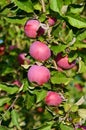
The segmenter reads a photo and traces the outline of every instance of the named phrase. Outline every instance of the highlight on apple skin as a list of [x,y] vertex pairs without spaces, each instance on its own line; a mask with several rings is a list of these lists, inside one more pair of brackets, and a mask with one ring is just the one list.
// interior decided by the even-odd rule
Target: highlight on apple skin
[[62,53],[58,53],[55,60],[57,65],[59,68],[67,70],[73,68],[76,64],[76,60],[75,60],[70,63],[69,64],[68,57],[69,56],[64,56],[63,58]]
[[24,56],[28,55],[25,53],[20,53],[18,56],[18,61],[20,65],[25,64],[23,63],[29,64],[30,62],[30,60]]
[[49,59],[51,55],[51,52],[48,46],[44,43],[39,41],[36,41],[31,44],[29,52],[31,56],[35,59],[40,61],[44,61]]
[[48,91],[46,96],[45,99],[45,103],[49,106],[58,106],[62,103],[62,99],[60,95],[56,92],[52,91]]
[[32,38],[36,38],[36,37],[41,35],[44,34],[44,29],[40,27],[40,22],[39,21],[35,19],[30,19],[32,20],[28,20],[25,25],[24,27],[24,31],[27,37]]
[[27,75],[28,79],[30,82],[34,82],[38,84],[39,85],[44,85],[42,84],[47,83],[50,78],[50,73],[49,69],[44,66],[34,65],[32,65],[29,69]]

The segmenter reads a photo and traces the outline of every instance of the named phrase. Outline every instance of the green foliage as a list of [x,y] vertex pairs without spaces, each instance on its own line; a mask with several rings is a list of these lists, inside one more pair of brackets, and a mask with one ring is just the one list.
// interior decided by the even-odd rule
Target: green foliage
[[[0,3],[0,130],[74,130],[76,126],[81,125],[86,127],[86,1],[84,0],[1,0]],[[32,64],[36,64],[46,66],[50,71],[51,76],[49,81],[41,86],[37,85],[36,83],[31,83],[27,78],[27,72],[30,66],[34,65]],[[48,60],[44,62],[40,62],[35,60],[30,56],[29,52],[29,48],[32,42],[37,40],[44,41],[45,44],[47,44],[52,52],[51,56]],[[40,25],[45,28],[45,33],[42,35],[33,39],[26,36],[24,32],[24,26],[28,19],[38,19],[41,23]],[[58,71],[58,67],[55,62],[57,54],[61,52],[63,57],[67,55],[69,63],[76,59],[76,65],[72,68],[68,70],[63,69]],[[48,106],[45,102],[45,98],[48,91],[54,91],[60,94],[62,98],[62,102],[59,106],[53,107],[55,106]],[[21,66],[18,60],[18,55],[21,53],[26,53],[25,58],[30,60],[29,64],[25,61]],[[56,19],[55,25],[49,27],[48,20],[49,17],[55,17]],[[5,46],[5,52],[2,51],[1,46]],[[13,83],[18,80],[20,84]],[[76,128],[78,130],[81,128]]]
[[9,85],[0,84],[0,90],[6,91],[7,93],[12,94],[17,93],[18,89],[18,87],[9,86]]
[[71,14],[67,14],[66,17],[66,18],[71,25],[77,28],[86,28],[86,18],[83,18],[78,15]]
[[62,124],[60,126],[61,130],[72,130],[74,129],[69,126]]
[[0,129],[3,130],[7,130],[9,129],[3,126],[0,126]]
[[12,122],[14,126],[15,126],[20,130],[21,130],[21,129],[18,122],[18,113],[14,110],[11,111]]

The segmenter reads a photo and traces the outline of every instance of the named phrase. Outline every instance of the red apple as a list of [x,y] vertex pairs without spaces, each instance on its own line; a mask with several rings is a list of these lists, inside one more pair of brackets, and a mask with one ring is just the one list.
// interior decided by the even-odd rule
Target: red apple
[[66,69],[64,70],[70,69],[74,67],[76,63],[76,60],[72,61],[74,62],[69,63],[68,58],[68,56],[64,56],[63,58],[62,53],[58,53],[60,54],[57,54],[56,61],[57,66],[62,69]]
[[81,92],[83,90],[83,86],[81,84],[77,83],[74,85],[77,90]]
[[7,110],[10,106],[7,102],[4,106],[4,109]]
[[15,45],[10,45],[9,48],[10,52],[11,51],[17,48],[17,46]]
[[12,84],[17,86],[20,87],[21,87],[22,84],[21,83],[19,80],[16,80],[12,82]]
[[4,55],[5,51],[5,47],[6,46],[2,45],[0,47],[0,56]]
[[49,16],[48,21],[49,26],[51,26],[55,25],[56,21],[56,18],[52,17],[50,17]]
[[43,113],[44,112],[44,108],[42,107],[37,107],[37,109],[36,109],[38,113]]
[[40,22],[38,20],[34,19],[30,20],[28,20],[25,25],[24,30],[24,31],[27,37],[28,36],[30,38],[37,38],[35,37],[39,36],[44,33],[44,28],[43,30],[40,26]]
[[45,68],[47,67],[36,65],[32,65],[32,68],[31,66],[29,70],[28,71],[28,75],[27,73],[28,79],[30,82],[35,82],[39,85],[43,85],[44,83],[48,82],[48,81],[50,78],[50,73],[49,69]]
[[57,106],[61,104],[62,103],[62,99],[60,95],[56,92],[50,91],[48,91],[46,96],[45,99],[45,103],[49,106]]
[[32,43],[30,47],[30,50],[29,51],[31,56],[35,59],[40,61],[44,61],[48,59],[49,57],[50,59],[51,53],[51,52],[48,46],[44,43],[39,41],[36,41]]
[[24,56],[28,55],[25,53],[20,53],[18,56],[18,61],[20,65],[25,63],[25,61],[28,65],[30,62],[31,61]]
[[78,128],[81,128],[81,130],[86,130],[86,126],[79,125]]

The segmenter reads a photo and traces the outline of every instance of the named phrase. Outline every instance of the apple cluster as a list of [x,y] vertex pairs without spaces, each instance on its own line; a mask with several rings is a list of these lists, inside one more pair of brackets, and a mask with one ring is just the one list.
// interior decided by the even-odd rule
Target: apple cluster
[[[51,74],[50,76],[50,70],[46,67],[43,65],[33,64],[29,69],[27,73],[27,77],[30,82],[32,83],[36,83],[38,85],[36,86],[41,86],[48,82],[50,78]],[[29,52],[30,55],[33,59],[43,63],[48,60],[51,56],[51,51],[48,45],[44,42],[42,42],[38,40],[35,41],[31,43],[33,44],[30,45]],[[31,19],[27,21],[24,27],[24,31],[26,36],[29,38],[35,39],[36,38],[42,35],[44,35],[45,31],[45,28],[43,28],[42,24],[39,20],[35,19]],[[75,59],[73,62],[69,63],[68,58],[68,56],[63,56],[61,51],[60,53],[58,53],[55,59],[56,65],[57,63],[58,70],[65,70],[73,68],[75,65],[76,63]],[[49,106],[58,106],[62,103],[62,99],[61,95],[56,92],[52,91],[48,91],[45,98],[45,103]],[[28,65],[30,62],[26,57],[26,53],[23,53],[19,55],[18,58],[20,64],[24,64],[25,60],[26,61]],[[56,22],[56,18],[48,17],[48,20],[47,20],[49,27],[54,26]]]

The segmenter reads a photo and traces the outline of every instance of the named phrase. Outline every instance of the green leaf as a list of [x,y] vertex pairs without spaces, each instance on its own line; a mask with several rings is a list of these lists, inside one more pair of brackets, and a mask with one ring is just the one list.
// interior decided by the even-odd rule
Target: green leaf
[[65,51],[64,50],[66,49],[67,45],[55,45],[53,46],[52,44],[51,49],[56,56],[59,52]]
[[86,109],[82,108],[78,110],[78,112],[79,116],[83,119],[86,119]]
[[34,9],[37,10],[41,11],[41,4],[37,2],[35,3],[34,4]]
[[56,12],[60,13],[61,7],[62,9],[63,1],[63,0],[58,1],[60,0],[50,0],[50,6],[51,10],[52,10]]
[[28,80],[27,79],[23,79],[23,92],[27,91],[28,89],[29,83],[28,85]]
[[80,41],[77,41],[73,44],[74,45],[69,48],[72,50],[77,50],[77,48],[86,48],[86,44]]
[[25,12],[29,13],[33,12],[33,5],[31,1],[32,0],[21,0],[23,1],[17,0],[13,0],[13,1],[15,4],[16,5],[22,10],[27,11]]
[[26,108],[29,109],[31,108],[35,101],[33,100],[35,100],[34,95],[27,92],[26,94],[25,103]]
[[79,64],[79,68],[78,73],[82,73],[86,72],[86,66],[84,62],[82,61],[80,61]]
[[71,127],[63,124],[62,125],[62,122],[60,126],[61,130],[73,130],[75,129]]
[[18,91],[18,87],[9,86],[9,85],[0,84],[0,90],[6,91],[7,93],[12,94],[19,92]]
[[7,1],[6,0],[2,0],[1,2],[0,0],[0,6],[2,7],[6,5],[7,5]]
[[70,7],[69,11],[74,14],[79,14],[83,11],[84,7],[85,6],[76,5],[74,6],[70,6]]
[[65,40],[67,41],[67,43],[72,41],[73,37],[73,31],[71,30],[70,29],[66,37],[65,36]]
[[10,130],[8,128],[4,126],[0,126],[0,130]]
[[37,103],[44,99],[47,92],[44,90],[38,92],[37,91],[35,92],[37,99],[36,103],[37,101]]
[[67,84],[72,80],[74,79],[66,77],[66,75],[62,73],[57,71],[57,74],[56,72],[53,76],[52,74],[51,81],[53,84],[60,84],[64,83],[66,85]]
[[27,20],[27,18],[22,18],[10,17],[4,17],[5,20],[10,23],[16,24],[20,24],[24,25]]
[[64,106],[65,113],[66,111],[67,113],[70,109],[71,108],[71,104],[67,103],[65,103]]
[[13,68],[12,68],[8,66],[7,67],[3,66],[1,76],[4,76],[11,73],[15,73],[14,72]]
[[6,112],[6,113],[2,115],[4,121],[6,121],[10,119],[10,114],[11,114],[9,110],[8,112],[9,107]]
[[78,15],[70,14],[66,15],[65,17],[71,25],[75,27],[80,29],[81,28],[86,28],[86,18],[83,18]]
[[64,4],[66,5],[70,5],[72,2],[72,0],[64,0]]
[[73,105],[71,108],[72,113],[73,112],[77,112],[78,108],[78,106],[77,105]]
[[19,117],[17,112],[13,109],[11,112],[11,116],[13,125],[17,127],[19,129],[17,130],[21,130],[20,125],[19,127],[18,117]]
[[51,130],[51,129],[53,122],[49,122],[41,128],[37,129],[40,130]]
[[11,99],[7,97],[3,97],[3,99],[1,96],[0,101],[0,106],[5,105],[3,104],[8,103]]
[[84,33],[80,33],[77,37],[77,40],[81,41],[85,39],[86,37],[86,31],[82,32]]

